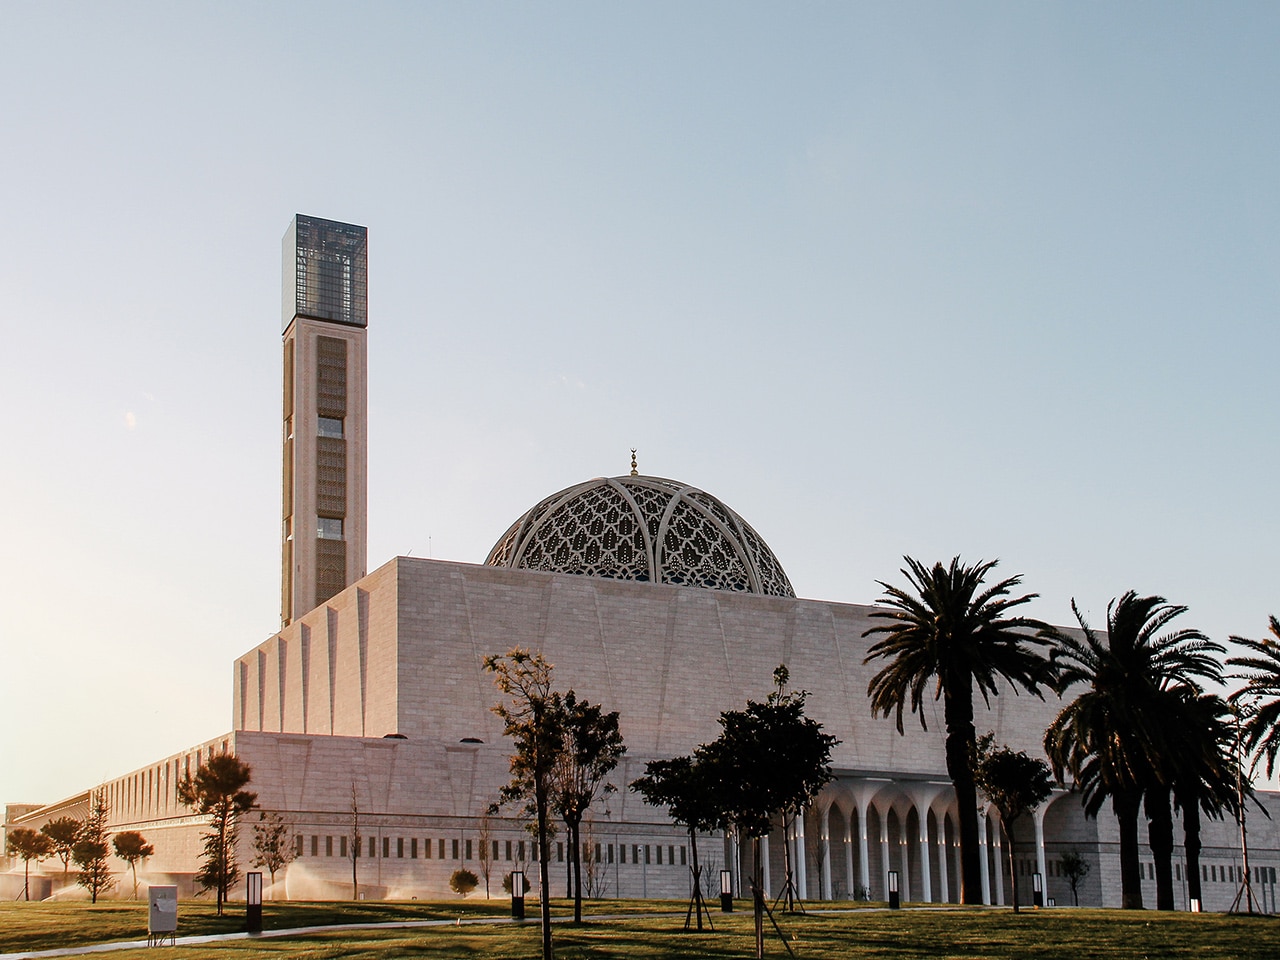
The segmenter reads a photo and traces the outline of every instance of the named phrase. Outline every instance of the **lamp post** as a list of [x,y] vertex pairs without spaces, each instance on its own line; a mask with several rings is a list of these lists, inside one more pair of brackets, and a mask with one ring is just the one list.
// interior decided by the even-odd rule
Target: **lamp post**
[[733,896],[732,873],[729,869],[720,870],[720,886],[721,906],[722,912],[727,913],[733,912]]
[[246,876],[247,885],[246,892],[246,930],[250,933],[258,933],[262,931],[262,872],[249,872]]
[[525,873],[520,870],[514,870],[511,875],[511,911],[513,920],[525,920],[524,898],[525,886]]
[[889,909],[900,909],[899,876],[899,871],[888,870],[889,904]]

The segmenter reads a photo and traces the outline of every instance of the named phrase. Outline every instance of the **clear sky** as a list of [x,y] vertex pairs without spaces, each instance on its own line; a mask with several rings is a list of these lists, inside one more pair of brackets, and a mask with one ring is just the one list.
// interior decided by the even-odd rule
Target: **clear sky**
[[53,801],[230,729],[232,661],[279,626],[280,240],[295,212],[369,227],[370,570],[401,553],[480,563],[510,522],[541,497],[585,478],[626,473],[633,445],[642,471],[703,486],[741,513],[771,544],[801,596],[868,603],[903,557],[993,559],[1040,595],[1034,613],[1067,624],[1072,596],[1099,626],[1109,600],[1131,587],[1188,605],[1185,626],[1260,637],[1280,604],[1276,498],[1280,276],[1280,7],[1272,3],[696,3],[6,3],[0,6],[0,397],[10,417],[0,462],[0,802]]

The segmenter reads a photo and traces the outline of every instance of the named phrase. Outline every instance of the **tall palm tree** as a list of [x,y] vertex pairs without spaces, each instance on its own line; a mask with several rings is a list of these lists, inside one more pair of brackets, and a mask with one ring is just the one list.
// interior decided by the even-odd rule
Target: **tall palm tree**
[[1242,668],[1243,672],[1233,673],[1233,678],[1245,680],[1245,686],[1231,696],[1232,701],[1251,700],[1252,710],[1244,725],[1244,748],[1254,759],[1254,766],[1260,760],[1265,760],[1265,774],[1271,778],[1280,749],[1280,620],[1273,614],[1269,619],[1269,628],[1272,636],[1259,641],[1231,635],[1231,641],[1247,648],[1253,655],[1228,658],[1227,665]]
[[[1081,638],[1059,632],[1051,657],[1057,669],[1060,693],[1075,685],[1085,687],[1057,716],[1045,733],[1045,748],[1058,778],[1068,771],[1082,789],[1085,813],[1094,818],[1109,797],[1119,825],[1122,907],[1141,909],[1138,818],[1145,792],[1151,791],[1147,808],[1153,818],[1153,852],[1167,860],[1172,848],[1172,830],[1168,791],[1172,783],[1171,762],[1177,751],[1169,735],[1171,701],[1161,694],[1180,684],[1200,693],[1199,679],[1220,679],[1220,669],[1213,655],[1225,650],[1195,629],[1180,629],[1159,635],[1168,623],[1186,610],[1157,596],[1139,597],[1132,589],[1108,605],[1108,627],[1105,642],[1091,629],[1073,600],[1072,607],[1081,629]],[[1166,897],[1158,896],[1158,903],[1172,908],[1172,885],[1170,879]]]
[[946,567],[940,562],[928,567],[907,556],[902,572],[911,584],[911,592],[880,581],[885,609],[878,609],[869,616],[890,622],[867,629],[863,636],[884,635],[869,648],[865,663],[881,658],[889,661],[870,681],[868,688],[873,713],[887,717],[896,712],[897,729],[902,734],[904,710],[908,704],[927,730],[923,704],[926,691],[932,686],[935,700],[942,698],[946,731],[945,756],[958,804],[962,903],[982,902],[976,790],[970,761],[975,745],[974,688],[987,703],[1000,692],[1001,682],[1040,695],[1040,686],[1051,681],[1050,663],[1035,648],[1051,628],[1035,619],[1007,615],[1008,611],[1037,597],[1036,593],[1011,598],[1011,590],[1022,582],[1018,575],[988,587],[983,582],[998,560],[966,567],[957,556]]
[[1182,812],[1188,897],[1202,902],[1200,864],[1201,813],[1218,820],[1226,810],[1234,810],[1237,805],[1238,768],[1231,708],[1219,695],[1210,693],[1197,694],[1187,688],[1175,688],[1181,702],[1182,717],[1169,728],[1178,739],[1178,748],[1172,755],[1180,761],[1174,777],[1172,791],[1174,804]]

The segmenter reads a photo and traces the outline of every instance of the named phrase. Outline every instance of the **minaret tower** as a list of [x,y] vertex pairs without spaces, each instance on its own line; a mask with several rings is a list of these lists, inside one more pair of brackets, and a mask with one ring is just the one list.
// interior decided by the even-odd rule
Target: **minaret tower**
[[366,574],[367,484],[367,228],[298,214],[283,239],[283,359],[282,627],[319,605]]

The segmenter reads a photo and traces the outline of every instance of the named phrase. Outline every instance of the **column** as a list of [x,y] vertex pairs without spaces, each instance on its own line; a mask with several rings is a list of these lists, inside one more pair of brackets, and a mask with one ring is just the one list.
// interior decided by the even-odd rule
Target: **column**
[[794,858],[796,877],[796,893],[799,899],[808,900],[806,857],[804,823],[804,812],[802,808],[797,814],[793,823],[795,838],[795,851]]
[[931,860],[928,825],[928,808],[918,809],[919,823],[919,837],[921,868],[921,877],[923,901],[927,903],[933,903],[931,875]]
[[882,860],[883,898],[886,902],[889,898],[888,885],[888,873],[891,868],[888,825],[888,811],[882,811],[880,818],[880,833]]
[[770,874],[769,837],[767,833],[761,840],[760,848],[761,852],[761,861],[760,865],[762,878],[762,887],[766,900],[772,897]]
[[869,839],[867,823],[867,816],[870,806],[869,802],[859,809],[859,865],[860,885],[870,892],[869,853]]
[[901,902],[906,903],[910,898],[910,879],[909,844],[905,817],[900,817],[899,822],[900,895]]
[[940,877],[939,888],[940,902],[945,903],[950,903],[949,882],[949,869],[948,846],[946,827],[946,817],[945,813],[938,817],[938,835],[939,869]]
[[1044,893],[1044,904],[1048,905],[1048,880],[1044,832],[1044,817],[1047,805],[1043,804],[1034,811],[1034,820],[1037,862],[1037,869],[1041,876]]
[[830,836],[830,805],[821,810],[820,819],[820,837],[822,857],[821,889],[820,893],[821,899],[832,900],[832,882]]
[[844,818],[845,834],[845,841],[844,846],[845,854],[847,894],[848,899],[854,899],[855,883],[853,853],[853,820],[854,812],[851,810],[847,818]]
[[[995,875],[995,905],[1005,905],[1003,883],[1003,869],[1004,861],[1002,849],[1002,826],[998,820],[992,823],[992,832]],[[1011,882],[1016,882],[1016,876],[1011,878]]]
[[989,869],[988,842],[988,821],[985,813],[978,813],[980,869],[981,875],[982,902],[987,905],[992,904]]

